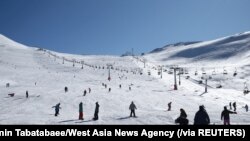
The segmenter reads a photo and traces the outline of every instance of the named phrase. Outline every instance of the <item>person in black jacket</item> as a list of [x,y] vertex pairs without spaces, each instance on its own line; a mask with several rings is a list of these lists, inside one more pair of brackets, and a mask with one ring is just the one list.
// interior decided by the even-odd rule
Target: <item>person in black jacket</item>
[[236,110],[236,102],[233,103],[234,113]]
[[184,109],[180,109],[180,115],[175,121],[175,123],[179,123],[181,125],[188,125],[189,121],[187,118],[187,115]]
[[96,102],[96,104],[94,116],[93,120],[98,120],[99,117],[98,116],[100,104],[99,106],[98,102]]
[[171,106],[172,102],[169,102],[168,105],[168,111],[171,111]]
[[26,98],[30,97],[29,96],[28,91],[26,91]]
[[53,108],[55,108],[55,116],[58,116],[59,114],[59,110],[61,109],[60,104],[59,102],[58,104],[52,107]]
[[228,110],[226,106],[225,105],[224,109],[221,114],[221,120],[225,119],[224,120],[224,125],[230,125],[230,118],[229,114],[237,114],[237,112],[233,112]]
[[194,120],[194,125],[208,125],[210,123],[210,119],[203,105],[199,107],[199,111],[196,113]]
[[131,109],[130,117],[133,117],[131,116],[136,117],[135,111],[137,108],[135,104],[132,102],[134,101],[132,101],[129,107],[130,111]]

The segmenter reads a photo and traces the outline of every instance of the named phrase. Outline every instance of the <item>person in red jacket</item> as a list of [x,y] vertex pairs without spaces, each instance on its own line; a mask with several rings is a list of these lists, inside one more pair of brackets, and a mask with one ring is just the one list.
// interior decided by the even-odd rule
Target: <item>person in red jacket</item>
[[224,120],[224,125],[230,125],[230,118],[229,114],[237,114],[237,112],[233,112],[228,110],[226,106],[225,105],[224,109],[221,114],[221,120],[225,119]]

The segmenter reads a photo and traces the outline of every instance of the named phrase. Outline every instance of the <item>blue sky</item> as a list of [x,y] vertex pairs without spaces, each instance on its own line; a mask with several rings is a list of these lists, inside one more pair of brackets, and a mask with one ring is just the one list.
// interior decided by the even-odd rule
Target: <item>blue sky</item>
[[168,44],[183,41],[195,41],[208,40],[250,30],[250,0],[0,0],[0,33],[14,40],[27,45],[40,47],[60,52],[64,52],[78,54],[102,54],[119,55],[134,48],[134,50],[137,54],[150,51]]

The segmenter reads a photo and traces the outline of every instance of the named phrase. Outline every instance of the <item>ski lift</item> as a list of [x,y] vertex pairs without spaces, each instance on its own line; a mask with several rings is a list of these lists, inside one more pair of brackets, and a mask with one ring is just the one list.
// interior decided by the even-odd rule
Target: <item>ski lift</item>
[[247,86],[246,81],[244,85],[245,85],[244,92],[243,90],[244,95],[248,94],[250,92]]
[[198,75],[197,69],[195,72],[195,75]]
[[215,69],[214,67],[214,71],[213,69],[212,75],[216,75]]
[[223,73],[225,75],[227,75],[228,74],[226,69],[225,68],[224,66],[223,70],[224,68]]
[[237,74],[237,69],[235,67],[235,71],[233,75],[235,77]]
[[161,71],[159,69],[158,71],[158,75],[161,75]]

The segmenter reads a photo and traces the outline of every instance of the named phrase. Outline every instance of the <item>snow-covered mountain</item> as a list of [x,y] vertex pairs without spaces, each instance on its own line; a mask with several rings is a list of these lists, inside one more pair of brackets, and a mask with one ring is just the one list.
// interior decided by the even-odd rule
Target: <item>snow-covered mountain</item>
[[[250,124],[249,114],[242,106],[249,105],[250,95],[243,95],[244,83],[248,84],[250,67],[247,62],[249,43],[248,37],[250,33],[247,32],[240,35],[236,35],[212,41],[193,43],[184,43],[166,47],[161,51],[140,57],[94,56],[65,54],[47,50],[42,50],[25,46],[11,40],[0,34],[0,124],[175,124],[174,121],[180,114],[180,108],[183,108],[187,113],[190,124],[194,123],[194,117],[200,105],[204,105],[210,117],[211,124],[222,124],[220,117],[223,107],[229,104],[229,102],[237,101],[237,115],[231,115],[231,120],[232,124]],[[164,67],[162,80],[156,66],[165,64],[168,65],[177,64],[182,67],[185,67],[185,74],[181,76],[181,85],[178,84],[178,90],[173,90],[174,81],[174,77],[169,67]],[[202,71],[210,75],[208,93],[204,93],[204,85],[197,83],[202,77]],[[136,114],[138,118],[130,118],[129,106],[132,100],[137,107]],[[95,103],[98,101],[100,105],[99,120],[95,121],[92,120],[95,108]],[[83,102],[84,120],[82,121],[78,120],[79,102]],[[60,116],[55,117],[53,106],[60,102],[61,104]],[[188,55],[192,50],[204,52],[203,54],[199,54],[192,57]],[[237,46],[238,53],[233,54],[227,53],[234,49],[228,45]],[[110,69],[111,77],[111,81],[107,80],[109,72],[108,64],[114,66]],[[91,93],[88,92],[86,96],[83,96],[83,91],[91,87]],[[217,45],[216,51],[208,49],[210,45]],[[167,111],[169,102],[173,102],[171,111]],[[223,57],[215,57],[223,54],[223,50],[228,54]],[[25,91],[29,91],[29,98],[26,98]],[[67,85],[69,91],[65,93],[64,89]],[[223,87],[219,89],[215,88],[219,84]],[[237,69],[237,75],[233,76],[236,67]],[[147,59],[145,66],[142,60]],[[102,84],[108,84],[106,89]],[[8,82],[10,87],[5,87]],[[226,70],[228,74],[222,74]],[[108,87],[112,89],[110,93]],[[14,96],[8,95],[14,93]],[[122,87],[118,88],[121,83]],[[188,75],[190,78],[186,79]]]
[[165,46],[165,47],[154,50],[145,56],[148,59],[157,62],[167,64],[182,64],[184,65],[188,63],[190,66],[190,63],[195,65],[199,64],[208,65],[211,63],[206,64],[206,62],[211,62],[211,61],[215,62],[219,64],[223,64],[225,65],[229,63],[229,65],[234,64],[244,63],[248,64],[250,56],[250,32],[245,32],[230,36],[217,39],[209,41],[197,42],[178,43]]

